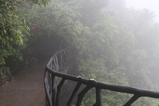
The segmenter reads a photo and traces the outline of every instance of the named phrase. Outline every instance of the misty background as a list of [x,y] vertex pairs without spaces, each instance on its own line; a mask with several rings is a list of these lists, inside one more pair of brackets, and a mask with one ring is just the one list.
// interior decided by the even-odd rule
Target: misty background
[[154,12],[155,18],[154,16],[154,21],[158,23],[159,23],[159,5],[158,7],[159,1],[157,0],[125,0],[127,8],[128,7],[129,8],[140,9],[144,9],[145,8],[153,12]]

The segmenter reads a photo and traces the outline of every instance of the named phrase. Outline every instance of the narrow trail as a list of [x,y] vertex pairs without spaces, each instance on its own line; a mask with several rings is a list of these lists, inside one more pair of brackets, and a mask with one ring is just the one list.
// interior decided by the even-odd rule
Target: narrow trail
[[31,67],[25,69],[16,74],[16,75],[13,80],[4,86],[0,88],[0,106],[45,106],[45,95],[43,83],[44,70],[45,68],[46,62],[41,62],[43,63],[39,63]]

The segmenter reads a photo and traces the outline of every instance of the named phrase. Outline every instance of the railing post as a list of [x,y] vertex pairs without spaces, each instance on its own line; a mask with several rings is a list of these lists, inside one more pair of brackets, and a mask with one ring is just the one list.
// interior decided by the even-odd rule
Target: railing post
[[78,82],[74,90],[73,91],[73,92],[70,98],[69,99],[69,100],[66,106],[70,106],[73,99],[79,89],[81,85],[81,84],[82,83]]
[[53,84],[52,89],[52,106],[56,106],[56,97],[57,93],[56,80],[55,76],[52,75],[52,86]]
[[56,106],[59,106],[59,97],[62,85],[64,84],[65,79],[63,78],[59,85],[58,84],[57,91],[56,102]]
[[92,106],[102,106],[102,100],[101,93],[101,89],[97,87],[96,88],[96,103]]

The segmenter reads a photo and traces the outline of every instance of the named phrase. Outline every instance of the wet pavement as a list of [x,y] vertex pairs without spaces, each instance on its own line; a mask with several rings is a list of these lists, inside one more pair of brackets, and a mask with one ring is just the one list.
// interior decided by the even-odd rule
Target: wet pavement
[[45,68],[46,62],[41,62],[43,63],[39,63],[31,67],[25,69],[16,74],[16,75],[13,80],[2,87],[0,89],[0,106],[45,106],[45,95],[43,83],[44,70]]

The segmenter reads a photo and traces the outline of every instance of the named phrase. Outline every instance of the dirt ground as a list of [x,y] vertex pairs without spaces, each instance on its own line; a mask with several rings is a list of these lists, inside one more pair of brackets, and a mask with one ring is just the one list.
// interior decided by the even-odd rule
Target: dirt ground
[[16,74],[16,75],[13,80],[2,87],[0,89],[0,106],[45,106],[45,95],[43,83],[44,70],[45,68],[46,62],[41,62],[43,63],[39,63],[31,67],[25,69]]

